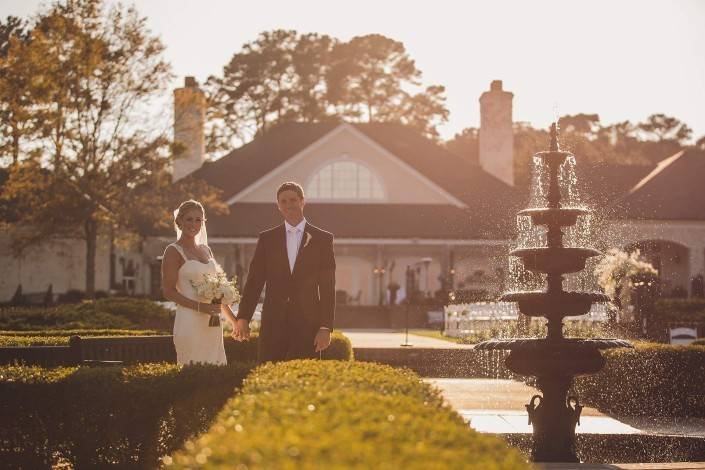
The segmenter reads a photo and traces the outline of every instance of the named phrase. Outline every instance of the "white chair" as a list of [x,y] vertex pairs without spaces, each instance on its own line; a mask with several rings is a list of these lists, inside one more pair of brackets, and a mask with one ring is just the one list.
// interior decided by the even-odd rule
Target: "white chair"
[[669,340],[670,344],[677,344],[686,345],[691,343],[695,341],[697,337],[697,331],[695,328],[680,327],[676,328],[669,328]]

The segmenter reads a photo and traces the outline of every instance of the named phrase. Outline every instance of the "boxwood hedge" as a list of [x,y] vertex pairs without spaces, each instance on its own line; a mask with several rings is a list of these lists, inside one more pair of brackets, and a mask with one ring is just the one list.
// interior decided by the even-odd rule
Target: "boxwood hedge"
[[705,299],[699,298],[683,299],[675,298],[669,299],[660,299],[655,302],[654,307],[657,319],[663,321],[680,322],[705,322]]
[[153,330],[129,330],[99,329],[97,330],[54,330],[32,331],[0,331],[0,347],[48,346],[55,346],[68,345],[70,337],[75,335],[84,337],[125,336],[147,336],[160,334],[160,332]]
[[173,313],[151,300],[125,297],[113,297],[71,304],[64,304],[51,307],[8,307],[0,309],[0,330],[74,329],[152,329],[168,331],[173,327]]
[[705,346],[681,346],[650,343],[636,343],[634,349],[618,349],[605,351],[606,365],[600,373],[576,378],[576,390],[580,397],[588,404],[606,412],[627,416],[678,416],[705,417]]
[[[105,329],[101,330],[56,330],[34,331],[0,331],[0,347],[48,346],[53,345],[63,346],[68,345],[70,336],[77,335],[82,337],[119,336],[131,336],[154,335],[160,333],[154,330],[116,330]],[[252,362],[257,360],[257,354],[259,337],[257,333],[253,333],[248,341],[238,342],[226,335],[224,343],[226,354],[229,362]],[[333,332],[330,346],[321,355],[321,359],[352,360],[354,355],[350,340],[339,332]]]
[[288,363],[266,364],[255,370],[246,380],[241,393],[228,402],[209,431],[195,440],[187,441],[182,450],[163,459],[168,468],[268,468],[287,469],[310,468],[365,468],[386,469],[409,468],[438,469],[456,468],[471,469],[518,469],[529,468],[521,454],[496,437],[474,433],[460,416],[444,405],[439,392],[423,382],[412,372],[375,364],[334,361],[294,361]]
[[213,418],[253,366],[249,363],[226,366],[182,366],[162,364],[144,364],[131,367],[68,367],[45,369],[37,367],[5,366],[0,368],[0,458],[3,468],[40,469],[63,463],[73,468],[155,468],[159,457],[176,449],[186,440],[205,430]]

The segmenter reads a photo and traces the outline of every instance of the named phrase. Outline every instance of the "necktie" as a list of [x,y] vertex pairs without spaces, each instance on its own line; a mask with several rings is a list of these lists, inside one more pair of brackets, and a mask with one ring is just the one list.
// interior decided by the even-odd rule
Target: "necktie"
[[290,269],[290,272],[293,272],[294,267],[297,255],[298,248],[297,237],[297,228],[292,228],[287,231],[287,251]]

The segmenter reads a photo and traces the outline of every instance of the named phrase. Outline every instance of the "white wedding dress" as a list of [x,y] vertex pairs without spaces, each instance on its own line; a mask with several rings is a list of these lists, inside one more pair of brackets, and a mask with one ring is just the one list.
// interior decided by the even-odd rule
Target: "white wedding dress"
[[[208,325],[210,319],[209,315],[178,305],[177,306],[173,334],[178,364],[190,364],[197,363],[221,365],[227,364],[224,348],[222,324],[214,328]],[[184,264],[179,268],[176,289],[180,294],[192,300],[197,301],[197,295],[195,289],[191,284],[191,280],[199,282],[204,274],[215,274],[217,267],[216,261],[212,258],[206,263],[186,257],[181,247],[174,243],[168,246],[172,246],[183,256]]]

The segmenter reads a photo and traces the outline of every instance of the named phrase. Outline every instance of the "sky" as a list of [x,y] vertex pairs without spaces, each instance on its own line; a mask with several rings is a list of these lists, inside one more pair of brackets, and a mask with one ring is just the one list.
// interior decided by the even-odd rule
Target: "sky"
[[[376,32],[402,42],[423,74],[423,85],[445,85],[450,120],[439,129],[446,140],[465,127],[479,127],[479,97],[496,78],[503,81],[504,89],[514,93],[513,121],[529,122],[535,127],[547,127],[557,115],[584,113],[599,115],[603,125],[629,120],[637,123],[653,113],[664,113],[681,119],[693,129],[695,138],[705,135],[705,0],[482,1],[459,1],[359,0],[352,2],[324,0],[140,0],[132,2],[147,20],[148,26],[166,45],[166,58],[171,62],[175,76],[171,89],[182,85],[185,75],[193,75],[202,83],[208,76],[220,73],[233,54],[263,31],[282,28],[326,34],[342,40]],[[0,15],[30,16],[48,2],[37,0],[0,0]]]

